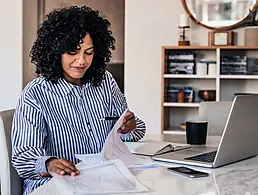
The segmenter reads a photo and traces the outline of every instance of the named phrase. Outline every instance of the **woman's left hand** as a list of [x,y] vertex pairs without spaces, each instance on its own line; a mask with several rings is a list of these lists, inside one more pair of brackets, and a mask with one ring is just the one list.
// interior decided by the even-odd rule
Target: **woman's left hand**
[[125,116],[124,119],[123,124],[118,131],[118,133],[126,134],[127,133],[131,131],[134,131],[136,128],[136,122],[134,113],[130,111],[128,111]]

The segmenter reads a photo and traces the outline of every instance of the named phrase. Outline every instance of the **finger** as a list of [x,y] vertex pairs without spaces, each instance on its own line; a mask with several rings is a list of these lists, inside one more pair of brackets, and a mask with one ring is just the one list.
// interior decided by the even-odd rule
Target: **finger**
[[120,133],[125,134],[131,131],[131,129],[127,127],[126,129],[123,125],[123,127]]
[[131,123],[130,126],[127,127],[128,131],[132,131],[136,129],[136,123]]
[[[134,129],[136,126],[136,121],[134,120],[132,120],[123,125],[125,128],[125,129],[134,130]],[[123,130],[123,129],[122,128],[122,130]]]
[[40,173],[41,177],[53,177],[48,173],[41,173],[41,175]]
[[131,112],[127,112],[125,117],[124,118],[123,122],[125,123],[130,119],[134,118],[134,114]]
[[74,164],[73,163],[69,161],[64,159],[60,159],[60,162],[67,167],[73,171],[78,171]]
[[57,164],[56,167],[57,168],[63,171],[64,171],[64,175],[65,173],[71,175],[72,171],[73,172],[75,173],[76,172],[70,169],[70,168],[66,166],[61,162]]
[[132,117],[127,118],[124,123],[125,124],[132,121],[133,120],[135,120],[135,116],[130,116]]
[[65,175],[65,171],[59,168],[56,168],[54,172],[60,175]]

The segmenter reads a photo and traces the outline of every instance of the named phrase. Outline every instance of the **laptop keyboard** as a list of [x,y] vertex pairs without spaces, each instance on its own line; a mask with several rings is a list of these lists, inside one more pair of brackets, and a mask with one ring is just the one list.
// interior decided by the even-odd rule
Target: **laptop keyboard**
[[214,162],[214,161],[217,151],[213,151],[208,153],[207,153],[194,156],[185,158],[187,160],[191,160],[205,162],[211,163]]

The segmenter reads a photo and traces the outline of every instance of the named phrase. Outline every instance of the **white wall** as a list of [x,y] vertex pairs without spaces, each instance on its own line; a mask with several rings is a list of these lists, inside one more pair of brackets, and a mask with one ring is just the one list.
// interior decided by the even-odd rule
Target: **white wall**
[[[167,45],[177,45],[178,35],[178,26],[180,14],[184,12],[181,2],[181,0],[126,0],[125,5],[125,94],[127,97],[129,105],[136,114],[145,120],[147,124],[148,132],[153,133],[161,133],[161,51],[161,47]],[[190,39],[192,45],[208,45],[208,30],[191,23],[191,32]],[[243,38],[243,29],[238,29],[238,44],[242,45],[244,41]]]
[[1,26],[0,37],[0,95],[0,110],[2,110],[15,107],[18,97],[21,92],[22,88],[22,0],[0,0],[0,22]]

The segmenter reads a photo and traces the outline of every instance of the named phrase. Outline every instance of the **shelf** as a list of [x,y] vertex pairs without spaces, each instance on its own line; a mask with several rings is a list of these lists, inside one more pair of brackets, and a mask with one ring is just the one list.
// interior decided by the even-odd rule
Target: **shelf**
[[[210,46],[206,45],[202,46],[198,45],[184,46],[174,46],[166,45],[161,48],[162,52],[161,69],[161,109],[161,129],[163,134],[185,134],[185,131],[179,129],[179,127],[173,128],[182,122],[188,119],[198,118],[198,109],[200,105],[201,98],[197,98],[194,103],[187,103],[171,102],[170,96],[173,88],[171,87],[184,86],[188,86],[195,89],[194,95],[198,96],[197,90],[204,89],[212,89],[216,90],[216,101],[232,101],[232,100],[236,93],[258,93],[258,75],[223,75],[221,65],[222,67],[221,56],[227,54],[238,55],[243,54],[251,58],[257,58],[258,50],[258,46]],[[197,75],[175,74],[170,73],[167,69],[169,65],[169,57],[170,53],[181,54],[195,53],[195,62],[199,62],[201,58],[204,59],[216,61],[216,72],[213,76],[207,75],[201,76]],[[174,93],[172,97],[176,97]]]
[[163,134],[177,134],[184,135],[186,133],[184,129],[182,129],[179,127],[174,127],[167,129],[163,130]]
[[171,102],[164,102],[163,105],[165,107],[199,107],[199,103],[185,103]]
[[223,79],[258,79],[258,75],[220,75],[220,78]]
[[164,78],[182,78],[197,79],[213,79],[217,78],[215,76],[211,76],[207,75],[206,76],[192,75],[175,74],[164,74]]
[[254,50],[258,50],[258,47],[256,46],[164,46],[161,48],[165,49],[178,50],[194,50],[192,49],[201,50],[208,50],[223,49],[221,50],[226,49],[232,49],[237,50],[235,49],[241,50],[241,49],[245,50],[247,49]]
[[215,46],[164,46],[161,48],[165,49],[169,49],[180,50],[186,50],[190,49],[189,50],[193,49],[206,50],[214,50],[218,48]]

